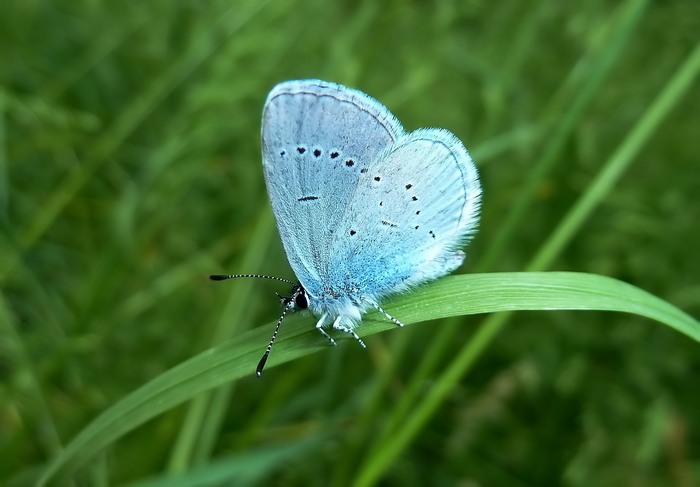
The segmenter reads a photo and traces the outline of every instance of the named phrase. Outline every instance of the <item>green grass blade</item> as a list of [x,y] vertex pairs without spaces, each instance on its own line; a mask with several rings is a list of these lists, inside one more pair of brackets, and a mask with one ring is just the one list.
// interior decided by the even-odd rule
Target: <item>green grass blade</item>
[[[560,272],[554,273],[503,273],[451,276],[394,300],[388,309],[408,324],[450,316],[520,310],[605,310],[631,313],[657,320],[700,342],[700,323],[670,304],[626,283],[598,275]],[[95,454],[140,424],[202,392],[242,377],[252,377],[257,362],[268,338],[270,326],[263,326],[243,334],[236,340],[211,349],[175,367],[143,386],[103,413],[74,438],[48,468],[41,483],[69,474],[84,464]],[[279,340],[268,362],[268,373],[275,366],[327,348],[327,343],[319,337],[307,318],[292,315],[284,326]],[[363,336],[394,328],[392,324],[372,312],[357,332]]]

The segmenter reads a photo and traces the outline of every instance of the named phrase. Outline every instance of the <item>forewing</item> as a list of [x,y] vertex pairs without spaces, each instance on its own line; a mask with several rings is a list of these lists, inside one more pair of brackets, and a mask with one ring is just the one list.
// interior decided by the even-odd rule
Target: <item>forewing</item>
[[330,262],[332,240],[354,193],[363,170],[366,172],[375,159],[404,134],[401,125],[385,107],[365,94],[336,84],[316,80],[289,81],[278,85],[269,94],[263,113],[262,137],[263,161],[266,184],[279,231],[288,259],[298,279],[311,295],[318,295]]

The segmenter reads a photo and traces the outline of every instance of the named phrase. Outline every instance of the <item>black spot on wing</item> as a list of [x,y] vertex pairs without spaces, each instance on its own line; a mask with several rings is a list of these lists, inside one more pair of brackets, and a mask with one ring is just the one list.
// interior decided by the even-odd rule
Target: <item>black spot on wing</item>
[[319,198],[316,196],[305,196],[297,199],[301,202],[317,200]]

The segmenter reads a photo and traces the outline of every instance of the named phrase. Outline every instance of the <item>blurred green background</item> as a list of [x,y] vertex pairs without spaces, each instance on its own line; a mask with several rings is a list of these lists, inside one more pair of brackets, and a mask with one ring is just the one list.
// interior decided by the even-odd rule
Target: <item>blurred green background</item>
[[[385,104],[409,130],[424,126],[446,127],[466,143],[480,169],[484,188],[482,225],[460,272],[523,270],[574,203],[582,196],[700,42],[700,4],[696,1],[372,1],[46,1],[1,2],[0,6],[0,485],[32,485],[49,460],[100,412],[143,384],[190,357],[278,317],[277,284],[267,281],[212,283],[209,273],[255,272],[293,279],[275,230],[262,176],[259,136],[261,107],[269,90],[281,80],[312,77],[338,82],[367,92]],[[612,313],[532,312],[516,314],[417,434],[376,478],[382,485],[641,485],[700,486],[700,346],[669,328],[641,318]],[[350,343],[253,375],[196,404],[178,407],[136,429],[96,457],[69,485],[111,485],[191,471],[192,485],[351,485],[382,448],[386,424],[400,420],[396,406],[410,386],[425,395],[485,317],[464,317],[425,373],[414,374],[446,324],[434,321],[368,337],[368,352]],[[700,97],[698,80],[645,139],[642,149],[550,269],[598,273],[624,280],[658,295],[696,317],[700,316]]]

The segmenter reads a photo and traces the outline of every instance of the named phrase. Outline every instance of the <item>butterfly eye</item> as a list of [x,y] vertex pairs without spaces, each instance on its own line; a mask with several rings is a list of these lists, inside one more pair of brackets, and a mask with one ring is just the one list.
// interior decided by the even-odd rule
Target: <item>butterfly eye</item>
[[296,307],[300,309],[304,309],[308,308],[308,300],[306,294],[303,292],[301,292],[295,296],[295,303]]

